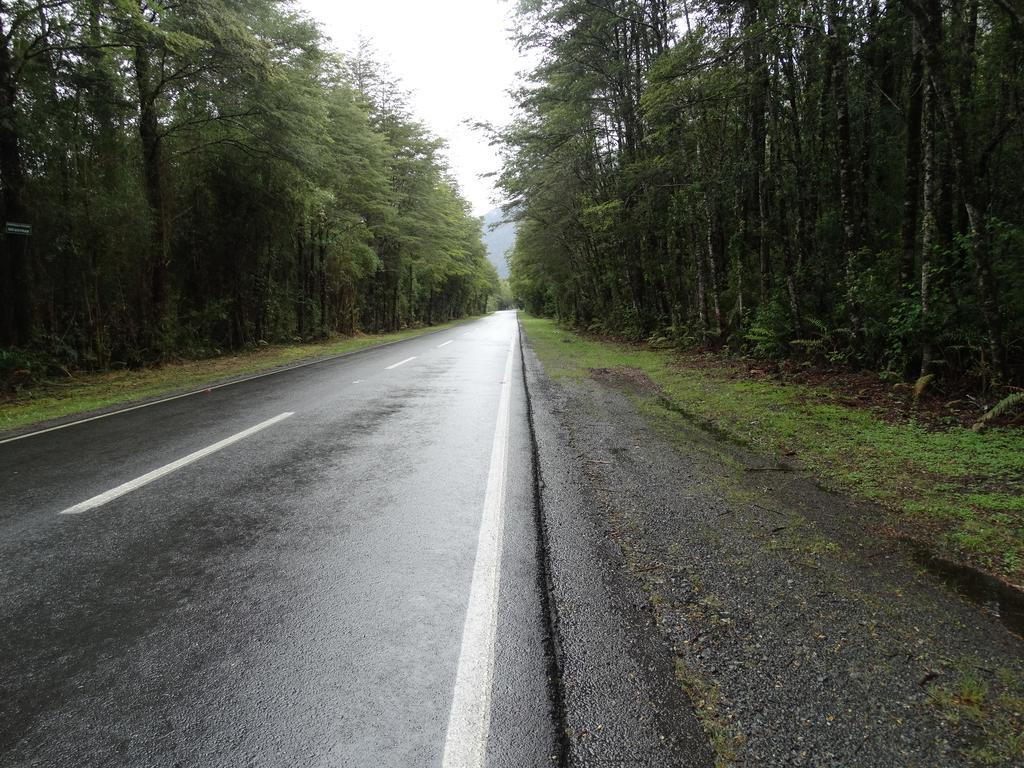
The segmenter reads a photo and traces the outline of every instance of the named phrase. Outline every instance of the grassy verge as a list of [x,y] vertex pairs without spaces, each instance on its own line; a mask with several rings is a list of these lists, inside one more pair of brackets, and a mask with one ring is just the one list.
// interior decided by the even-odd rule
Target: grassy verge
[[768,453],[789,455],[827,484],[872,500],[893,512],[890,524],[896,532],[924,543],[929,549],[973,564],[1017,585],[1024,584],[1024,430],[1009,428],[976,432],[960,427],[937,430],[915,422],[891,423],[870,409],[846,406],[830,388],[737,378],[734,368],[705,363],[691,368],[670,352],[584,338],[557,326],[553,321],[523,316],[522,323],[548,374],[554,377],[587,377],[596,369],[629,369],[646,375],[685,415],[723,435]]
[[406,330],[390,334],[339,338],[320,343],[269,346],[221,357],[172,363],[156,368],[78,374],[65,380],[45,382],[0,401],[0,432],[27,426],[36,423],[192,389],[218,381],[262,372],[318,358],[334,356],[421,335],[456,325],[464,320],[441,325]]

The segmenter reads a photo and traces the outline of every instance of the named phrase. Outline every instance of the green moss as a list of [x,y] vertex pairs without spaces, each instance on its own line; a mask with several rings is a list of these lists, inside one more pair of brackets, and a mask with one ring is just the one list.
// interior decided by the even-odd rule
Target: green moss
[[21,392],[15,397],[0,404],[0,431],[24,427],[35,423],[88,412],[112,406],[193,389],[225,379],[263,372],[317,358],[334,356],[416,336],[450,327],[465,321],[457,321],[449,324],[406,330],[391,334],[338,338],[321,343],[271,346],[228,356],[169,364],[156,368],[82,374],[61,382],[48,382]]
[[773,455],[783,449],[824,482],[886,506],[894,512],[894,522],[907,533],[1019,583],[1024,577],[1024,495],[1020,491],[1024,475],[1024,433],[1017,429],[992,429],[977,433],[959,426],[937,432],[915,422],[893,424],[868,410],[845,406],[826,388],[735,378],[735,372],[709,358],[699,367],[681,365],[672,352],[582,338],[551,321],[523,316],[522,323],[548,374],[556,378],[589,376],[594,369],[636,369],[656,383],[674,411],[716,433]]

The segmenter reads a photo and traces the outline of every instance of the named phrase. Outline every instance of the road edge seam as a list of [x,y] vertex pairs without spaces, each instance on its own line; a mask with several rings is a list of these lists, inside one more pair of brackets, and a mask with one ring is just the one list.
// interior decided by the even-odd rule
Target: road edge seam
[[534,516],[537,534],[538,562],[538,583],[546,629],[544,645],[548,663],[548,692],[555,720],[556,736],[556,747],[555,764],[560,768],[569,766],[570,743],[568,738],[565,696],[562,673],[564,666],[559,631],[560,622],[555,601],[549,554],[549,542],[543,497],[544,486],[525,356],[526,336],[517,315],[516,321],[519,338],[520,363],[523,382],[530,444],[534,510]]

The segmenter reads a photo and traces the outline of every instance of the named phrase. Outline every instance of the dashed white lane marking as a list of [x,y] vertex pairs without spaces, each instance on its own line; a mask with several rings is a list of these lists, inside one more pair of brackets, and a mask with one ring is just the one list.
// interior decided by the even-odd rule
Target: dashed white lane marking
[[439,347],[436,348],[442,348],[452,343],[453,343],[454,340],[448,340],[437,346]]
[[[214,390],[239,384],[311,366],[330,362],[341,359],[354,353],[349,353],[316,359],[282,368],[248,376],[183,393],[150,401],[71,421],[46,428],[6,438],[0,440],[0,445],[33,437],[74,426],[165,403],[184,398],[212,392]],[[398,340],[368,347],[369,350],[378,349],[403,343],[407,340]]]
[[351,383],[356,384],[362,383],[363,380],[355,380]]
[[385,370],[390,370],[398,367],[415,359],[416,359],[416,356],[412,356],[393,364],[386,367]]
[[229,437],[175,461],[64,510],[59,514],[66,515],[77,514],[92,510],[192,463],[294,415],[294,412],[286,412]]
[[505,493],[514,342],[514,337],[508,352],[500,397],[482,518],[456,677],[442,763],[442,768],[484,768],[489,728],[504,519]]

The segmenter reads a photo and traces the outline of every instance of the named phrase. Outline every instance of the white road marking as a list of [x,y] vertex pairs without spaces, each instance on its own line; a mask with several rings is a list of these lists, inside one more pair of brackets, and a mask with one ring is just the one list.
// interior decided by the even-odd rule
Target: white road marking
[[491,699],[504,521],[505,494],[514,342],[513,338],[508,352],[500,398],[477,550],[463,633],[442,763],[442,768],[483,768],[489,731]]
[[144,408],[203,393],[207,393],[213,390],[280,372],[276,371],[270,373],[257,375],[243,380],[224,383],[154,401],[144,403],[62,424],[28,433],[0,440],[0,445],[62,429],[79,424],[85,423]]
[[391,370],[411,361],[417,358],[416,356],[412,356],[386,367],[385,370]]
[[454,340],[448,340],[437,346],[439,347],[436,348],[441,348],[446,346],[449,344],[453,343]]
[[[51,427],[22,434],[0,440],[0,445],[36,436],[77,425],[184,398],[212,392],[214,390],[315,365],[334,361],[366,351],[376,350],[404,343],[411,339],[401,339],[353,351],[317,359],[201,388],[191,391],[143,403],[56,425]],[[443,329],[424,334],[424,336],[443,332]]]
[[362,383],[363,380],[356,380],[351,383],[356,384]]
[[294,415],[294,412],[285,412],[207,447],[192,453],[173,462],[64,510],[60,514],[64,515],[79,514],[94,509],[209,455]]

